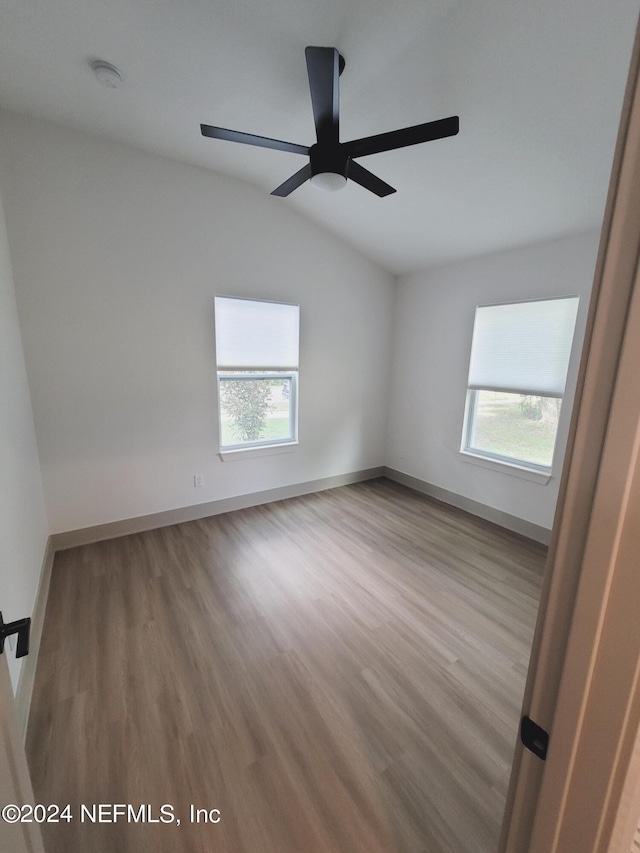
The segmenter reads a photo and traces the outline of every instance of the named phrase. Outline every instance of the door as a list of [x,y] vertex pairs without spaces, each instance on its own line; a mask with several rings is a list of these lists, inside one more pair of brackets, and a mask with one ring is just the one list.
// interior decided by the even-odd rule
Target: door
[[[28,804],[33,804],[33,796],[24,749],[19,737],[15,720],[12,688],[5,654],[0,654],[0,810],[13,803],[18,807]],[[44,853],[39,826],[35,823],[12,823],[0,817],[0,850],[15,853]],[[11,809],[7,817],[12,818]]]
[[635,615],[640,583],[638,572],[640,497],[640,278],[637,271],[640,254],[640,131],[639,38],[637,33],[623,109],[602,234],[569,441],[522,712],[550,732],[549,754],[544,762],[517,744],[500,849],[504,853],[562,853],[575,850],[592,853],[608,850],[639,719],[640,622]]

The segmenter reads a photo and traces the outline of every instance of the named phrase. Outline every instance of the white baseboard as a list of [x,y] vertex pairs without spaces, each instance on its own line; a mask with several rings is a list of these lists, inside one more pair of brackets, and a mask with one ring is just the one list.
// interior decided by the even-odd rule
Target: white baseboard
[[306,482],[190,506],[147,515],[54,534],[52,536],[54,550],[57,551],[166,526],[200,519],[219,514],[237,510],[376,478],[383,476],[384,470],[382,466]]
[[24,660],[20,674],[14,702],[17,721],[19,731],[24,741],[26,737],[29,714],[42,635],[47,601],[55,552],[53,537],[49,536],[43,557],[37,593],[33,613],[31,618],[29,654]]
[[389,479],[442,502],[448,504],[547,546],[550,542],[551,530],[500,510],[488,506],[482,503],[450,491],[391,468],[385,467],[383,476]]

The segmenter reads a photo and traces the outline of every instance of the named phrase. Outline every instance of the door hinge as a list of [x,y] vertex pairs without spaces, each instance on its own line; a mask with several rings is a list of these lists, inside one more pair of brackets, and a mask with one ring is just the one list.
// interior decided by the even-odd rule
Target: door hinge
[[542,760],[546,759],[549,741],[549,734],[526,715],[521,720],[520,735],[522,743],[526,747]]
[[6,638],[14,634],[18,635],[16,654],[16,658],[20,658],[29,654],[29,642],[31,618],[25,618],[9,623],[4,623],[1,611],[0,613],[0,654],[4,652],[4,645]]

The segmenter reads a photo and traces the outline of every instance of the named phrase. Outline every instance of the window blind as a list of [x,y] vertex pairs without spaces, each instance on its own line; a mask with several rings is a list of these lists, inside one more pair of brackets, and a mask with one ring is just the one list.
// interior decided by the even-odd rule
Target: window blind
[[468,386],[472,389],[482,389],[540,396],[563,397],[578,306],[578,297],[561,298],[486,306],[476,308]]
[[226,297],[215,297],[215,310],[216,353],[218,370],[230,369],[239,370],[298,370],[299,333],[299,305]]

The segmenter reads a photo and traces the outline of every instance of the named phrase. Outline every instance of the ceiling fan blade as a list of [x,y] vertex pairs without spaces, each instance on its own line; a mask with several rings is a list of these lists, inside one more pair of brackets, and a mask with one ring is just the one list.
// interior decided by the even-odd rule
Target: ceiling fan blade
[[311,171],[310,164],[307,164],[273,191],[271,195],[282,197],[285,197],[289,195],[311,177]]
[[310,89],[317,139],[318,143],[338,143],[339,139],[339,52],[334,48],[307,46],[305,52]]
[[347,167],[347,177],[380,197],[384,197],[396,192],[395,189],[354,161],[350,160]]
[[454,116],[447,118],[360,139],[344,143],[343,148],[350,157],[360,157],[434,140],[455,135],[459,132],[459,116]]
[[309,147],[305,146],[260,136],[213,126],[201,124],[201,132],[203,136],[261,147],[308,155]]

